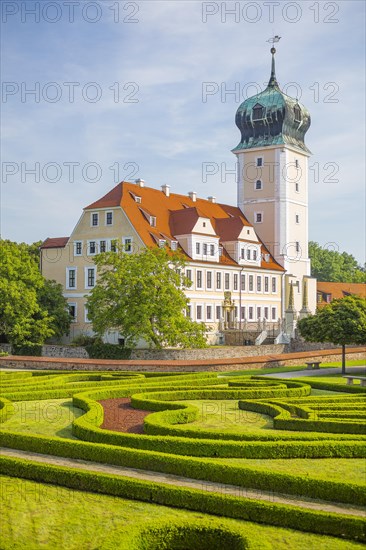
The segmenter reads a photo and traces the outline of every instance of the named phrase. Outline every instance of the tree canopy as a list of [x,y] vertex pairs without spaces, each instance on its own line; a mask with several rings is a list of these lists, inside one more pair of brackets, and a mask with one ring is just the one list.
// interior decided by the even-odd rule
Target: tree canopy
[[315,342],[329,342],[337,345],[341,345],[343,350],[342,357],[342,372],[345,373],[345,346],[351,344],[366,344],[366,299],[355,296],[349,296],[344,298],[334,300],[329,304],[318,310],[316,314],[302,319],[298,322],[298,329],[301,335],[305,340]]
[[71,320],[67,307],[67,302],[62,294],[62,286],[53,281],[46,280],[39,271],[37,250],[40,243],[29,245],[23,243],[19,244],[8,240],[0,240],[0,338],[14,345],[19,346],[41,344],[48,338],[52,336],[59,336],[68,332]]
[[358,265],[357,261],[352,255],[345,252],[340,252],[321,247],[317,242],[309,241],[309,256],[311,260],[311,275],[320,281],[341,282],[366,283],[366,272],[364,267]]
[[184,262],[180,254],[169,252],[165,249],[156,248],[152,249],[147,248],[138,254],[129,254],[122,250],[100,254],[94,258],[98,273],[97,282],[87,300],[88,316],[92,323],[94,331],[101,336],[107,331],[115,330],[122,334],[128,347],[133,347],[139,339],[144,339],[150,347],[160,348],[164,346],[202,347],[206,345],[205,333],[206,329],[205,325],[194,322],[186,315],[188,300],[183,290],[191,285],[183,273]]

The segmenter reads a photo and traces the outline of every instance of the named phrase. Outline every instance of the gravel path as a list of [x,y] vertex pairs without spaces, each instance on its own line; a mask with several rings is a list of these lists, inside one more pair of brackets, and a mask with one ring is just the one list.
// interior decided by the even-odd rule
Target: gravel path
[[364,509],[360,507],[339,503],[339,504],[303,497],[300,498],[296,496],[243,488],[243,487],[236,486],[213,482],[203,481],[173,475],[150,471],[122,467],[75,459],[71,459],[50,455],[46,455],[30,452],[5,448],[0,448],[1,455],[31,460],[38,462],[81,469],[85,470],[117,475],[164,484],[186,487],[213,492],[217,492],[230,495],[283,504],[290,504],[309,509],[320,510],[328,512],[365,517],[366,513]]
[[[311,376],[312,377],[319,376],[323,376],[333,374],[342,374],[342,369],[337,367],[333,368],[321,368],[318,370],[306,370],[287,372],[259,375],[264,377],[287,378],[294,378]],[[361,376],[365,375],[366,366],[361,366],[357,367],[346,367],[346,375],[351,374],[358,374]]]

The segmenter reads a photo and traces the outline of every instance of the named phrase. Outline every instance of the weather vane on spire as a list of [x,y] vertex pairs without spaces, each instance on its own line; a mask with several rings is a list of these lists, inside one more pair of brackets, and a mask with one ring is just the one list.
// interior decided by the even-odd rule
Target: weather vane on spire
[[272,44],[270,51],[272,55],[272,60],[271,75],[268,86],[271,87],[278,87],[278,85],[275,72],[275,62],[274,55],[276,52],[276,50],[273,44],[279,42],[280,38],[282,38],[278,35],[275,35],[268,40],[266,41]]
[[282,38],[280,36],[276,35],[272,37],[266,41],[270,43],[275,43],[280,42],[278,41]]

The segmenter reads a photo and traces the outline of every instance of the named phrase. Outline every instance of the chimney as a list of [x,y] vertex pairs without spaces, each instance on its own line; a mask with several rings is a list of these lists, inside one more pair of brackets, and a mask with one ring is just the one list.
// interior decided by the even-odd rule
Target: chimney
[[140,178],[139,178],[135,180],[135,184],[139,186],[140,187],[144,187],[145,185],[145,180],[144,180]]
[[216,197],[214,196],[209,196],[208,199],[209,202],[216,203]]
[[161,186],[163,194],[164,193],[168,198],[170,195],[170,186],[166,184],[165,184]]
[[190,192],[189,191],[188,195],[190,199],[194,202],[196,202],[196,194],[197,196],[196,192],[192,192],[194,191]]

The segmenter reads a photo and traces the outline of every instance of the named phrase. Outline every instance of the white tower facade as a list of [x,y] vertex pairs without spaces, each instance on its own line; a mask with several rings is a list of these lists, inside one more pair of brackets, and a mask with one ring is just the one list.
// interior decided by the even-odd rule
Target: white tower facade
[[308,253],[308,161],[310,153],[304,142],[304,136],[310,125],[310,115],[306,108],[296,100],[282,93],[276,80],[274,55],[276,50],[272,48],[272,68],[271,75],[267,88],[262,92],[244,101],[240,106],[236,115],[236,123],[241,132],[241,141],[233,151],[238,160],[238,205],[259,236],[266,244],[275,258],[287,270],[284,282],[285,310],[288,305],[291,284],[293,288],[293,300],[296,313],[304,309],[306,304],[310,311],[315,312],[316,306],[316,280],[310,277],[311,268]]

